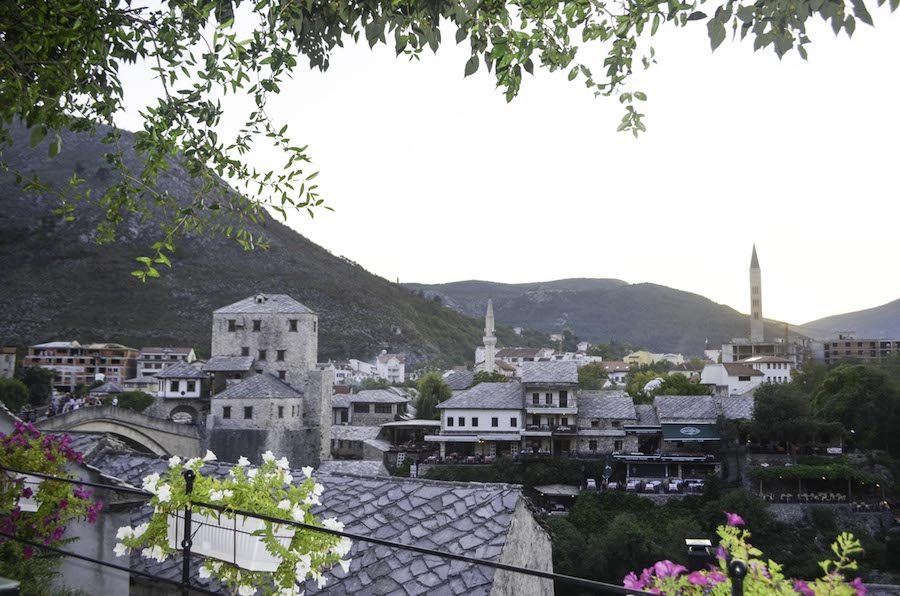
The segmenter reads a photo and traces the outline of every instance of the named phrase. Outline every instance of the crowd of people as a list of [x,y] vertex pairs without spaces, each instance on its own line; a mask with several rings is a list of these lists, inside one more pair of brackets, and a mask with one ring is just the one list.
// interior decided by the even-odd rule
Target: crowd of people
[[[51,400],[46,413],[48,417],[66,413],[77,410],[83,407],[100,406],[104,404],[99,397],[90,395],[81,397],[77,397],[71,394],[67,394],[63,396],[56,396]],[[118,406],[118,398],[114,396],[110,403],[114,406]]]

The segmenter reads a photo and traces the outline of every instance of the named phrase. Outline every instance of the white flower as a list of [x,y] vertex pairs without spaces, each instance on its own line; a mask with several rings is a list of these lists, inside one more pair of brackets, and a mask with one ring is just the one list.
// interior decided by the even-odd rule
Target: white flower
[[298,582],[302,582],[305,581],[307,576],[311,570],[311,556],[307,554],[299,555],[298,561],[295,566],[295,575]]
[[146,531],[149,527],[149,523],[143,523],[134,528],[132,533],[132,537],[136,539],[140,538]]
[[250,465],[250,461],[245,457],[244,456],[240,456],[238,460],[237,465],[241,467],[246,467]]
[[304,518],[304,512],[302,508],[298,505],[294,505],[291,511],[291,516],[294,521],[298,522],[302,522]]
[[302,472],[303,472],[306,478],[311,478],[313,472],[313,468],[311,466],[307,466],[302,468]]
[[250,585],[243,584],[238,586],[238,592],[239,596],[254,596],[257,590],[254,586]]
[[253,479],[255,479],[258,473],[258,469],[250,469],[247,474],[248,478]]
[[299,590],[296,586],[292,586],[287,588],[282,588],[278,591],[279,596],[303,596],[303,592]]
[[179,456],[175,455],[168,460],[168,464],[170,468],[173,468],[179,465],[182,461],[182,460]]
[[293,476],[289,473],[285,473],[283,476],[283,482],[286,484],[291,484],[293,481]]
[[214,501],[218,501],[222,499],[223,497],[223,491],[217,490],[216,491],[212,491],[210,494],[210,500]]
[[117,529],[116,539],[120,541],[134,536],[134,529],[129,526],[124,526]]
[[276,461],[276,466],[280,469],[284,470],[288,470],[289,468],[289,463],[287,458],[286,457],[282,457]]
[[221,562],[217,561],[213,561],[208,563],[213,572],[218,572],[221,568]]
[[215,455],[211,450],[207,450],[205,455],[203,457],[202,461],[207,462],[211,461],[215,461],[217,459]]
[[159,503],[164,503],[171,501],[171,486],[167,484],[163,484],[158,487],[156,495]]
[[192,469],[196,469],[201,463],[201,462],[200,458],[195,457],[187,460],[186,464],[185,462],[185,467]]
[[276,459],[272,451],[268,450],[263,454],[262,458],[265,463],[268,463],[273,461]]
[[326,528],[331,530],[340,531],[344,529],[344,524],[335,518],[327,518],[322,521],[322,525]]
[[352,545],[352,541],[348,538],[342,537],[339,541],[337,545],[331,550],[340,557],[343,557],[347,555],[351,549]]
[[317,497],[321,496],[323,494],[324,490],[324,486],[318,483],[314,485],[313,490],[313,494]]
[[211,577],[211,571],[204,565],[202,565],[199,569],[199,577],[202,579],[207,579]]
[[342,559],[338,561],[344,573],[348,573],[352,562],[352,559]]
[[154,546],[150,548],[146,548],[141,551],[141,555],[146,558],[151,558],[159,562],[163,562],[167,559],[167,555],[162,547],[158,545],[154,545]]
[[313,495],[315,494],[311,494],[304,498],[304,504],[312,506],[313,505],[320,505],[321,503],[317,496]]
[[318,573],[314,573],[313,576],[317,583],[319,589],[323,589],[327,583],[327,578],[324,574]]
[[149,491],[147,492],[155,493],[157,489],[157,485],[159,481],[160,477],[158,473],[154,473],[144,477],[142,486],[144,490]]
[[122,543],[117,543],[114,548],[114,552],[116,557],[121,557],[127,554],[131,549]]
[[282,499],[276,506],[280,509],[287,511],[291,509],[291,504],[289,500],[286,499]]
[[229,499],[233,497],[233,491],[229,489],[225,489],[223,492],[224,497]]

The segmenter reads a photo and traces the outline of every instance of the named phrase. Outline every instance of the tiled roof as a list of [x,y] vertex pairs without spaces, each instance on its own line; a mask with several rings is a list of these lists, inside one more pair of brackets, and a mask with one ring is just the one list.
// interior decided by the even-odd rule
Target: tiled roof
[[715,398],[718,406],[718,410],[725,418],[730,420],[743,419],[752,419],[754,404],[754,398],[751,396],[720,396]]
[[350,400],[351,396],[350,394],[338,394],[334,393],[332,396],[332,408],[349,408],[351,404]]
[[272,314],[276,313],[293,314],[314,314],[312,310],[286,294],[257,294],[215,310],[213,314]]
[[331,438],[337,440],[348,440],[361,441],[367,439],[376,439],[381,430],[380,426],[363,426],[341,425],[332,425],[331,430]]
[[[325,488],[321,500],[324,505],[315,507],[312,512],[319,517],[335,517],[345,524],[346,531],[389,541],[498,561],[510,530],[512,517],[522,498],[521,487],[513,485],[445,482],[392,477],[378,477],[318,472],[315,477]],[[493,584],[494,570],[470,564],[354,540],[349,556],[352,562],[347,574],[337,566],[326,574],[328,584],[322,591],[311,581],[304,586],[307,594],[383,596],[420,594],[489,595]],[[166,461],[133,452],[129,454],[106,454],[91,463],[105,472],[139,486],[144,475],[165,470]],[[176,556],[160,564],[133,551],[130,562],[131,569],[177,579],[181,573],[181,558]],[[232,464],[218,463],[204,466],[202,474],[225,477]],[[200,579],[197,573],[202,557],[193,557],[191,568],[192,581],[209,587],[209,580]],[[148,520],[152,510],[144,506],[133,513],[132,524],[137,525]],[[299,483],[305,476],[298,470],[292,473]],[[323,464],[326,470],[336,463]]]
[[524,395],[521,384],[517,382],[499,382],[495,383],[481,383],[467,390],[460,392],[437,406],[437,408],[506,409],[522,409],[524,405]]
[[145,347],[140,349],[140,355],[149,354],[174,354],[187,355],[191,352],[192,348],[188,347]]
[[389,390],[377,389],[375,390],[365,390],[349,396],[351,403],[406,403],[410,400],[408,398],[397,394]]
[[194,379],[203,379],[208,377],[200,368],[186,362],[180,361],[169,365],[156,375],[157,378]]
[[738,363],[723,363],[722,365],[725,369],[728,376],[736,377],[741,376],[763,376],[762,372],[744,364]]
[[754,363],[787,363],[789,364],[793,362],[788,359],[780,357],[772,356],[754,356],[739,361],[739,363],[751,364]]
[[363,460],[328,460],[322,462],[317,470],[317,474],[350,474],[358,476],[390,476],[390,473],[381,461]]
[[659,420],[662,423],[703,421],[708,422],[714,422],[717,417],[717,407],[713,396],[680,396],[660,395],[655,397],[654,402]]
[[202,366],[202,370],[208,372],[221,372],[248,371],[252,368],[253,358],[249,356],[213,356]]
[[118,393],[122,393],[123,389],[116,383],[112,382],[106,382],[101,385],[96,387],[89,390],[89,394],[101,394]]
[[501,348],[496,354],[497,358],[536,358],[542,353],[542,348]]
[[632,398],[628,396],[622,391],[581,391],[578,395],[578,417],[604,419],[637,420],[637,416]]
[[577,363],[574,361],[548,361],[546,362],[526,362],[521,364],[519,371],[519,376],[522,383],[563,383],[578,384]]
[[636,426],[659,426],[659,420],[654,405],[650,404],[637,404],[634,406],[637,417],[637,422],[633,424]]
[[157,380],[155,376],[142,376],[144,375],[125,380],[124,383],[127,384],[131,383],[134,384],[146,384],[153,383],[155,384]]
[[466,389],[471,386],[474,381],[474,372],[470,371],[458,371],[452,370],[444,373],[443,377],[446,383],[450,386],[451,390],[458,391]]
[[33,348],[51,349],[58,348],[75,348],[80,346],[79,342],[72,340],[74,341],[57,341],[44,343],[31,346]]
[[248,378],[232,385],[223,391],[215,395],[212,399],[251,399],[255,398],[266,399],[300,398],[302,394],[283,381],[269,374],[256,374]]
[[630,365],[620,360],[602,361],[601,363],[604,368],[607,372],[626,372],[630,370]]

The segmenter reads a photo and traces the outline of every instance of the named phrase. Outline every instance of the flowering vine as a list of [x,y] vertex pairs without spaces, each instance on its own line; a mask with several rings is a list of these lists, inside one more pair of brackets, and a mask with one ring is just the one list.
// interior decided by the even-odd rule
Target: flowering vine
[[[185,461],[175,455],[169,460],[169,468],[162,474],[153,473],[143,478],[143,488],[154,494],[149,503],[155,510],[149,521],[134,527],[126,526],[118,529],[115,551],[117,556],[124,556],[136,549],[143,557],[162,562],[179,550],[169,534],[170,523],[181,523],[175,517],[189,507],[195,515],[235,519],[233,511],[240,510],[340,531],[345,526],[334,518],[319,520],[311,513],[311,507],[319,504],[324,488],[313,479],[311,466],[302,469],[303,476],[296,484],[287,458],[276,459],[270,450],[264,454],[262,466],[254,467],[243,456],[224,479],[200,474],[203,464],[217,458],[208,450],[206,456]],[[350,560],[345,558],[352,545],[351,540],[330,534],[265,521],[261,528],[252,532],[264,545],[267,552],[280,561],[273,573],[244,569],[230,561],[207,558],[198,572],[202,579],[214,578],[239,595],[251,596],[259,591],[287,596],[301,593],[300,586],[310,578],[323,588],[326,584],[325,570],[339,564],[345,571],[349,570]],[[185,469],[194,470],[195,478],[191,494],[187,493],[183,473]],[[225,513],[206,507],[203,502],[226,507]],[[245,520],[238,516],[238,523]]]
[[716,556],[717,564],[706,570],[689,572],[686,567],[668,560],[658,562],[642,571],[640,575],[631,572],[622,580],[625,588],[657,594],[700,595],[726,596],[731,594],[731,580],[728,573],[729,560],[740,560],[746,564],[747,573],[743,580],[745,594],[801,594],[805,596],[827,595],[832,596],[865,596],[866,589],[859,577],[847,582],[847,574],[858,569],[853,557],[863,552],[860,543],[849,533],[840,534],[831,548],[836,558],[819,563],[824,573],[823,577],[810,582],[786,578],[782,572],[782,566],[774,561],[762,559],[763,553],[749,543],[750,532],[743,528],[745,521],[737,513],[725,512],[727,523],[716,530],[720,540]]
[[[27,483],[25,476],[4,470],[0,474],[0,533],[47,546],[57,547],[69,541],[64,537],[67,526],[76,521],[85,519],[91,523],[96,522],[102,507],[102,502],[92,500],[90,491],[77,484],[57,480],[32,478]],[[67,435],[44,435],[31,424],[17,421],[11,434],[0,433],[0,467],[70,479],[67,465],[83,462],[82,454],[71,448],[71,438]],[[25,577],[29,574],[22,564],[38,554],[33,546],[0,535],[4,558],[12,562],[9,567],[4,565],[3,571],[17,577]],[[36,511],[25,511],[21,505],[25,499],[35,501]],[[53,573],[49,569],[41,573]],[[47,581],[46,575],[41,581]]]

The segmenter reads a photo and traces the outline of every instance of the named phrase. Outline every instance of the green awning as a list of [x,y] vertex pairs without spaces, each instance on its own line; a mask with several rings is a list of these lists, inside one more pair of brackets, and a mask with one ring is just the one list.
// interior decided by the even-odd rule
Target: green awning
[[720,438],[714,424],[662,424],[663,440],[668,441],[679,441],[683,442],[696,441],[716,441]]

